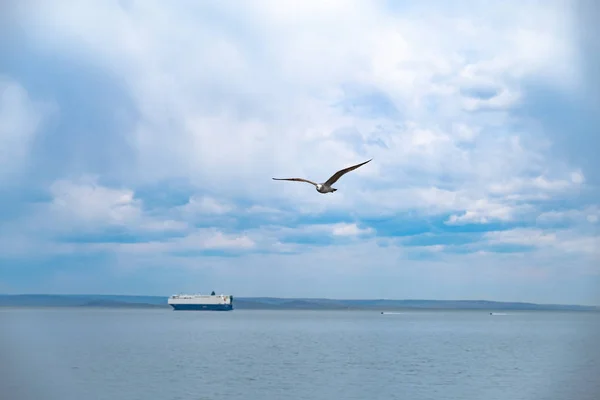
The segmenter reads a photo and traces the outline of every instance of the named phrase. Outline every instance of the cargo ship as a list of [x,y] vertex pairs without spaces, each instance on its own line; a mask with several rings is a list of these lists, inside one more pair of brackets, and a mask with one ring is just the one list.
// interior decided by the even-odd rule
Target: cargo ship
[[229,295],[216,295],[214,291],[210,295],[194,294],[186,294],[172,295],[168,300],[168,304],[172,306],[174,310],[201,311],[229,311],[233,310],[233,296]]

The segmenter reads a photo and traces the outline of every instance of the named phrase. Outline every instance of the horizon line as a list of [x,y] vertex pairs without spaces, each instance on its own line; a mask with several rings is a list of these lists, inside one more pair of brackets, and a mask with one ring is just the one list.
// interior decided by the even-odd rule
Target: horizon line
[[[417,298],[385,298],[381,297],[375,298],[346,298],[324,297],[291,297],[269,296],[234,296],[233,297],[239,299],[270,299],[293,300],[318,300],[341,301],[418,301],[441,302],[476,302],[499,303],[508,303],[529,305],[552,306],[596,307],[600,309],[600,304],[555,303],[548,303],[528,301],[504,300],[471,299],[466,298],[460,299],[439,299]],[[0,296],[101,296],[124,297],[163,297],[167,298],[172,295],[118,294],[79,293],[0,293]],[[194,293],[185,293],[181,292],[180,294],[205,294],[200,292]]]

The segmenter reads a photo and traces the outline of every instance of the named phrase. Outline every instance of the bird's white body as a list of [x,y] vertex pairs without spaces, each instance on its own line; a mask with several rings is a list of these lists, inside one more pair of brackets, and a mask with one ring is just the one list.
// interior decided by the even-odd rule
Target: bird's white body
[[336,189],[324,184],[317,184],[316,189],[318,192],[324,194],[328,193],[332,193],[336,191],[338,189]]
[[371,161],[369,160],[364,162],[338,171],[325,182],[323,183],[318,183],[302,178],[273,178],[271,179],[278,180],[296,181],[308,183],[314,185],[317,191],[322,194],[332,193],[338,190],[332,186],[335,182],[345,174]]

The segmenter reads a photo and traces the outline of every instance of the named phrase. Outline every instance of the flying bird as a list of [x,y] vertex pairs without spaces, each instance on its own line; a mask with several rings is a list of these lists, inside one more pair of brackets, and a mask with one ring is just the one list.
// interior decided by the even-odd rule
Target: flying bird
[[271,178],[274,180],[282,180],[304,182],[309,183],[315,186],[317,191],[323,194],[332,193],[338,190],[331,186],[338,181],[343,175],[358,168],[363,165],[371,161],[372,159],[369,160],[344,169],[338,171],[329,178],[326,182],[322,183],[316,183],[307,179],[299,178]]

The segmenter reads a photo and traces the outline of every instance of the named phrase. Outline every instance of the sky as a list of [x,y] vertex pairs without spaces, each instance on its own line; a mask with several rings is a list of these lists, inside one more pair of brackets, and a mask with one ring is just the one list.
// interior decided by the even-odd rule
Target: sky
[[[2,1],[0,21],[0,293],[77,293],[161,295],[215,292],[244,296],[417,299],[476,299],[600,305],[600,243],[599,158],[600,61],[597,42],[599,7],[592,1],[471,1],[293,0],[203,1],[113,0],[69,2]],[[338,180],[335,193],[323,195],[306,183],[272,181],[272,177],[302,177],[322,182],[339,169],[373,158],[369,163]]]

